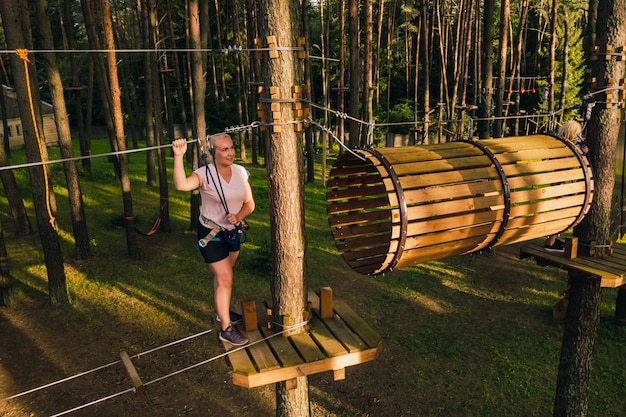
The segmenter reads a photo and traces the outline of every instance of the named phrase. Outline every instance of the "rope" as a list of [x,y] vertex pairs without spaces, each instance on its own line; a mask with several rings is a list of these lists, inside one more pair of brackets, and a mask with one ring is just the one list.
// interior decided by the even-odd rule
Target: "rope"
[[[23,61],[29,101],[30,111],[37,141],[40,158],[42,162],[44,159],[44,154],[42,146],[42,143],[38,128],[33,101],[29,72],[28,63],[30,62],[28,58],[28,49],[17,49],[16,52],[18,56]],[[50,189],[47,169],[44,166],[43,171],[45,187],[46,206],[49,218],[49,222],[52,228],[55,228],[55,219],[52,210],[50,198]]]
[[[214,52],[223,53],[227,55],[231,52],[252,52],[275,51],[297,51],[295,52],[306,51],[303,46],[291,47],[288,46],[280,47],[244,48],[238,45],[231,45],[223,49],[200,48],[183,48],[161,49],[144,49],[142,48],[132,49],[125,48],[117,49],[36,49],[30,50],[31,53],[113,53],[155,53],[180,52],[184,53],[197,52]],[[11,50],[0,50],[0,52],[5,54],[14,53]]]
[[[23,392],[4,398],[0,399],[0,403],[4,402],[51,387],[96,372],[121,363],[121,360],[119,360],[73,375]],[[174,341],[131,356],[131,359],[139,358],[143,356],[157,351],[192,339],[212,332],[215,328],[212,328]]]

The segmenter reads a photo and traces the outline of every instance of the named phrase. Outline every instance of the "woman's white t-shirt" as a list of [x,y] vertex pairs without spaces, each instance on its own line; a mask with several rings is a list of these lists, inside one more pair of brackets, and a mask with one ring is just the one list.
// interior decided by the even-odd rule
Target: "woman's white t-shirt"
[[197,169],[194,172],[200,179],[201,184],[199,188],[201,197],[200,222],[202,223],[202,216],[211,220],[226,229],[232,229],[235,227],[228,222],[225,210],[219,198],[218,193],[226,198],[226,203],[230,213],[237,214],[243,205],[247,195],[247,184],[249,173],[244,167],[236,164],[231,164],[232,174],[230,182],[227,182],[217,171],[213,164],[209,164]]

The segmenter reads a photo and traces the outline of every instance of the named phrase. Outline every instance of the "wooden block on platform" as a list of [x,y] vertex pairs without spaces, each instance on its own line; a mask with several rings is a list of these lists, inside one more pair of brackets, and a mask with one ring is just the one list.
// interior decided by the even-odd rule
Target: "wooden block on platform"
[[241,302],[241,307],[245,331],[250,331],[257,330],[258,326],[257,318],[256,305],[255,301],[251,300]]
[[322,287],[320,290],[320,317],[324,319],[333,318],[333,295],[331,287]]
[[577,258],[578,250],[578,238],[576,237],[569,237],[565,239],[565,248],[564,255],[569,259],[573,259]]

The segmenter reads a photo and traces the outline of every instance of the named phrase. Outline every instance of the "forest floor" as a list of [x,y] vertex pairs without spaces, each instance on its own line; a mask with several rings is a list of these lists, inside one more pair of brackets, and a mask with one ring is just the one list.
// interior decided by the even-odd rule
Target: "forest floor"
[[[334,382],[329,372],[308,377],[312,416],[550,416],[562,326],[551,318],[551,302],[530,302],[537,295],[546,295],[545,287],[564,287],[564,272],[517,259],[518,244],[488,254],[462,257],[457,264],[434,263],[425,269],[433,276],[420,278],[435,282],[425,287],[392,274],[387,279],[404,281],[395,294],[386,288],[385,279],[353,276],[348,280],[332,271],[323,280],[382,335],[384,351],[377,360],[346,369],[346,380]],[[50,307],[43,292],[20,285],[18,302],[13,307],[0,309],[0,399],[89,370],[103,368],[55,386],[0,403],[0,417],[53,416],[92,402],[98,403],[66,414],[74,416],[271,416],[275,414],[274,386],[248,389],[233,385],[231,371],[223,357],[145,387],[145,395],[128,392],[99,403],[101,399],[133,388],[119,360],[120,349],[134,355],[192,335],[191,327],[208,333],[132,360],[145,383],[222,354],[211,319],[210,307],[195,304],[196,312],[168,307],[167,299],[181,296],[169,292],[166,285],[155,281],[161,300],[129,286],[98,286],[98,291],[107,298],[106,308],[77,298],[71,307]],[[623,349],[625,333],[615,335],[607,304],[599,337],[600,351],[614,351],[616,341]],[[615,392],[616,403],[595,405],[612,414],[589,414],[626,416],[626,401]],[[612,381],[626,375],[624,368],[609,366],[603,357],[594,372],[613,374]],[[149,319],[142,316],[147,304],[156,304],[166,316]],[[472,270],[471,289],[455,278]],[[159,241],[159,252],[168,252],[167,240]],[[194,322],[203,314],[207,322]],[[594,392],[601,391],[603,386],[595,386]],[[81,263],[70,267],[81,269]]]
[[[70,233],[61,228],[68,285],[74,302],[58,308],[49,304],[45,265],[38,236],[12,237],[6,203],[0,200],[0,220],[5,226],[10,266],[16,279],[13,305],[0,308],[0,417],[45,417],[66,415],[78,417],[275,416],[275,386],[247,389],[233,384],[232,374],[216,336],[210,272],[193,246],[195,233],[188,231],[188,194],[170,193],[172,232],[139,238],[142,258],[131,260],[126,253],[119,188],[106,161],[94,160],[94,174],[82,180],[94,257],[83,261],[74,261]],[[453,257],[376,276],[360,275],[350,269],[337,252],[328,228],[324,186],[306,185],[307,270],[306,285],[310,291],[327,285],[382,336],[383,351],[377,360],[346,368],[346,379],[334,382],[330,371],[308,377],[312,417],[548,416],[552,413],[563,326],[552,318],[552,307],[566,286],[567,272],[551,267],[539,267],[531,259],[519,260],[519,244],[494,248],[491,252]],[[626,369],[623,359],[626,348],[626,329],[613,325],[616,290],[604,290],[589,401],[589,416],[626,416]],[[249,219],[251,228],[236,268],[232,302],[242,300],[271,301],[271,242],[264,168],[249,166],[258,208]],[[158,207],[158,190],[141,185],[144,166],[140,155],[131,167],[135,172],[133,191],[138,228],[148,230]],[[133,386],[119,359],[122,349],[128,353],[145,385],[145,395],[133,393]],[[66,204],[59,204],[59,225],[69,225]],[[56,184],[61,184],[62,167],[55,169]],[[62,186],[55,186],[55,192],[62,196]],[[26,184],[26,172],[19,180]]]

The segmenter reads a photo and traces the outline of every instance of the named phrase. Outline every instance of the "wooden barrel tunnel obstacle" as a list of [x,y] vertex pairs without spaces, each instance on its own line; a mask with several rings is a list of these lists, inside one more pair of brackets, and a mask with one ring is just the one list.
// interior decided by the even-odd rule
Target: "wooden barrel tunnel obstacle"
[[224,342],[224,347],[228,353],[227,358],[232,368],[234,385],[250,388],[284,381],[289,388],[295,388],[297,377],[315,374],[328,371],[332,372],[334,380],[344,379],[346,367],[374,360],[379,356],[382,350],[382,341],[380,336],[342,300],[334,299],[332,291],[329,287],[323,287],[318,294],[309,294],[309,321],[307,325],[308,331],[279,334],[280,328],[269,326],[271,313],[258,312],[255,301],[242,302],[243,327],[242,331],[250,340],[249,345],[237,348]]
[[340,155],[331,169],[327,187],[327,209],[332,234],[339,252],[353,270],[366,274],[377,274],[403,267],[560,233],[577,224],[587,212],[592,200],[594,183],[588,159],[572,143],[553,135],[524,136],[395,148],[361,149]]

